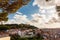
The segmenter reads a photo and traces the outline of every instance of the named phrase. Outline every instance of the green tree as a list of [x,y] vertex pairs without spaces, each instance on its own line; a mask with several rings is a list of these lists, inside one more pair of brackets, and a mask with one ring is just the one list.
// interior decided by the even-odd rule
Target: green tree
[[23,6],[28,4],[30,0],[0,0],[0,9],[2,10],[2,14],[0,11],[0,21],[2,25],[2,21],[7,21],[8,19],[7,15],[8,16],[7,14],[14,13],[20,8]]
[[7,15],[9,14],[5,12],[4,13],[0,13],[0,21],[2,25],[4,23],[1,21],[5,21],[5,23],[8,19]]
[[2,10],[8,12],[9,13],[13,13],[17,11],[17,10],[23,6],[28,4],[30,0],[0,0],[0,8],[4,9]]

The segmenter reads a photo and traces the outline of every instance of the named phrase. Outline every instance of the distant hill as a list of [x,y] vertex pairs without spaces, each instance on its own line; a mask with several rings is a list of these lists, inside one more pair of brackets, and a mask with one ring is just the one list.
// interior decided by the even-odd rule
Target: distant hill
[[6,24],[4,25],[0,25],[0,30],[5,30],[10,29],[14,29],[18,28],[19,30],[19,28],[22,29],[37,29],[37,27],[27,24]]

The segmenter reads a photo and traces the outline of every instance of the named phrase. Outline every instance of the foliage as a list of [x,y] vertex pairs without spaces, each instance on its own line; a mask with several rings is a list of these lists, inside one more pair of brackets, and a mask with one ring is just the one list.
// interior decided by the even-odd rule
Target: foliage
[[0,31],[4,31],[10,28],[7,26],[0,26]]
[[5,20],[6,21],[8,13],[4,12],[5,13],[0,13],[0,21],[4,20],[3,21]]
[[0,20],[1,24],[3,24],[2,21],[7,21],[8,19],[7,15],[8,16],[7,14],[14,13],[20,8],[23,6],[28,4],[30,0],[0,0],[0,9],[2,10],[2,14],[0,11]]
[[38,39],[35,35],[35,37],[28,37],[22,38],[18,35],[11,35],[11,40],[42,40],[43,39],[41,35]]
[[2,25],[2,21],[7,21],[8,19],[7,15],[8,17],[8,13],[6,12],[2,13],[0,13],[0,21]]
[[17,29],[21,28],[19,29],[38,29],[34,26],[25,24],[18,24],[20,25],[16,24],[7,24],[5,25],[0,25],[0,30],[4,30],[13,29],[17,28]]
[[12,13],[17,11],[17,10],[23,6],[28,4],[30,0],[0,0],[0,8],[4,9],[2,10],[7,12],[9,13]]

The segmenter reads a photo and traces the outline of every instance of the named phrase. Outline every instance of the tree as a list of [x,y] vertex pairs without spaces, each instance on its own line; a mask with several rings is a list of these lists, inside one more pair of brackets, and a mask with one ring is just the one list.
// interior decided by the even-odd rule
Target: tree
[[5,12],[4,13],[0,13],[0,21],[2,25],[4,23],[1,21],[7,21],[8,19],[7,15],[9,14]]
[[0,1],[0,8],[4,9],[2,10],[7,12],[10,13],[14,13],[15,12],[20,8],[25,5],[27,5],[27,2],[28,4],[30,0],[3,0],[5,1],[1,0]]
[[0,21],[2,24],[2,21],[7,21],[8,20],[8,16],[7,18],[8,14],[13,13],[14,13],[20,8],[23,6],[28,4],[30,0],[0,0],[0,9],[2,9],[2,13],[0,13]]
[[40,37],[37,39],[35,35],[35,37],[25,37],[21,38],[19,35],[15,34],[16,35],[9,35],[11,36],[11,40],[42,40],[44,39]]

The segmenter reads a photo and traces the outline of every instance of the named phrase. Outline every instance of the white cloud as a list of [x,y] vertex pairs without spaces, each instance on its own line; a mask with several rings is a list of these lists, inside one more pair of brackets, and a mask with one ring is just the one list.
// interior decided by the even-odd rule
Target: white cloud
[[12,20],[9,20],[3,24],[15,24],[15,20],[11,19]]
[[5,24],[18,24],[25,23],[29,20],[28,19],[26,15],[22,15],[22,13],[18,12],[17,12],[13,18],[13,19],[8,20]]
[[[7,23],[11,24],[11,23],[15,24],[13,23],[21,24],[19,23],[24,23],[28,24],[33,25],[39,28],[59,28],[60,26],[59,27],[60,23],[51,23],[48,21],[52,20],[52,18],[58,19],[58,16],[56,12],[54,1],[51,3],[46,3],[45,1],[41,0],[36,0],[33,2],[33,6],[37,5],[39,8],[39,13],[37,13],[30,15],[33,17],[31,18],[33,19],[29,20],[26,15],[22,15],[22,13],[18,12],[17,13],[14,17],[14,19],[10,20],[9,19]],[[54,21],[55,20],[53,20],[53,21]]]
[[43,17],[46,22],[50,20],[52,18],[56,16],[56,18],[58,17],[54,14],[56,14],[56,8],[55,10],[56,5],[55,7],[54,2],[53,3],[51,2],[48,3],[44,0],[36,0],[33,2],[33,6],[36,5],[39,7],[39,12],[41,15],[45,15]]
[[59,7],[60,5],[60,0],[55,0],[55,2]]
[[26,15],[20,15],[16,14],[14,17],[15,21],[19,23],[24,23],[28,21],[28,19]]
[[21,15],[23,13],[17,12],[16,13]]
[[44,0],[36,0],[33,2],[33,6],[36,5],[39,7],[39,13],[46,16],[46,19],[50,19],[50,18],[54,17],[54,16],[56,12],[56,8],[55,10],[56,6],[55,3],[54,5],[54,0],[53,1],[53,2],[47,2]]
[[[31,21],[27,22],[30,24],[35,26],[39,28],[56,28],[60,27],[59,25],[58,27],[59,23],[55,24],[57,23],[54,24],[52,23],[50,24],[46,24],[49,23],[50,20],[52,20],[52,18],[58,19],[58,16],[56,12],[56,6],[54,0],[52,1],[54,2],[50,2],[48,3],[43,0],[34,0],[33,5],[33,6],[37,5],[39,8],[39,13],[36,13],[31,16],[33,17]],[[55,26],[54,27],[54,25],[55,25]]]

